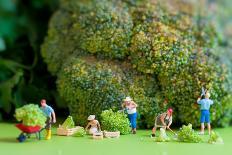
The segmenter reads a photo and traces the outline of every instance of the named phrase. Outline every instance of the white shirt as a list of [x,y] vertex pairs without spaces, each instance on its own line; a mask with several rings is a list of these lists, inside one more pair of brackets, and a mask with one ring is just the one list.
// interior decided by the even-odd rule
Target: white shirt
[[128,114],[132,114],[136,113],[136,108],[130,108],[132,109],[127,108],[127,112]]

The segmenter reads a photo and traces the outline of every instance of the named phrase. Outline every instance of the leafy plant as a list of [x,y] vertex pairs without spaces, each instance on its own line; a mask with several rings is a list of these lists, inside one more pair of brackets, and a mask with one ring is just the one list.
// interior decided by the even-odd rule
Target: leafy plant
[[[26,4],[22,1],[16,1],[0,0],[0,16],[1,20],[0,27],[0,111],[4,118],[11,118],[15,108],[20,107],[30,101],[36,102],[43,98],[49,98],[54,90],[49,90],[51,85],[48,88],[47,82],[51,77],[45,69],[46,67],[40,55],[40,45],[43,40],[43,38],[46,34],[48,20],[52,12],[57,5],[57,0],[51,0],[29,1]],[[42,74],[46,74],[46,76],[39,76]],[[29,89],[33,87],[37,89]],[[39,89],[39,93],[35,91]]]
[[192,129],[192,124],[188,124],[187,126],[185,125],[181,126],[183,127],[179,129],[181,130],[178,132],[178,140],[181,142],[189,142],[198,143],[202,141],[201,137]]
[[66,129],[74,128],[75,126],[72,116],[68,116],[61,126]]
[[223,144],[223,140],[216,132],[212,131],[209,138],[208,143],[213,144]]
[[82,137],[86,135],[86,132],[84,128],[82,126],[81,128],[77,130],[77,132],[72,136],[78,137]]
[[23,124],[27,126],[39,126],[44,127],[45,125],[46,119],[47,119],[43,112],[42,111],[39,107],[38,105],[32,104],[27,104],[29,105],[24,105],[24,106],[15,110],[15,117],[17,120],[18,121],[22,121],[22,125]]
[[109,131],[111,132],[120,131],[120,134],[126,135],[124,134],[129,134],[131,129],[130,128],[130,123],[127,117],[124,113],[118,112],[113,112],[113,111],[111,108],[110,110],[106,110],[101,113],[101,123],[103,130]]

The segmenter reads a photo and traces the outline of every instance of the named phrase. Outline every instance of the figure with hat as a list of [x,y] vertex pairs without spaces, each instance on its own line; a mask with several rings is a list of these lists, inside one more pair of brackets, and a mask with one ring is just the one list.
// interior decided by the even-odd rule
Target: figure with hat
[[[207,90],[206,92],[203,93],[205,94],[200,95],[202,96],[198,98],[197,102],[200,106],[201,114],[200,120],[201,126],[201,130],[199,134],[202,134],[203,136],[204,132],[204,127],[205,129],[204,123],[207,123],[207,125],[209,136],[211,132],[210,117],[210,110],[209,112],[210,107],[213,103],[213,102],[210,98],[209,100],[210,96],[210,94]],[[202,97],[203,96],[205,97]]]
[[129,120],[131,125],[133,135],[134,134],[136,134],[137,118],[137,112],[136,107],[137,109],[137,105],[130,97],[126,97],[123,101],[122,106],[122,108],[126,109],[126,111],[128,115]]
[[88,117],[88,121],[89,121],[85,129],[85,130],[89,132],[89,134],[93,134],[101,131],[101,129],[99,121],[95,119],[95,115],[91,115]]
[[152,130],[152,137],[155,137],[156,131],[158,127],[160,128],[164,128],[162,129],[166,130],[166,128],[170,130],[171,130],[170,127],[172,123],[172,119],[173,109],[171,108],[170,107],[167,111],[161,114],[160,114],[156,117],[154,126]]

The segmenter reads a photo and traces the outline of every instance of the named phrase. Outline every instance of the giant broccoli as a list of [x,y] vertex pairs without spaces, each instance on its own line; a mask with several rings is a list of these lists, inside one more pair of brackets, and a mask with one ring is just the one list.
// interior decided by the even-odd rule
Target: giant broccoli
[[[75,121],[82,124],[89,114],[100,114],[102,110],[111,108],[120,109],[121,100],[126,96],[130,96],[139,104],[140,122],[141,126],[149,127],[153,125],[153,119],[155,115],[168,106],[174,107],[175,111],[175,117],[183,123],[187,123],[191,122],[194,126],[198,124],[199,111],[195,103],[202,86],[211,90],[212,97],[216,104],[212,107],[213,115],[212,119],[215,124],[224,116],[229,104],[225,102],[220,102],[228,95],[222,84],[226,81],[226,72],[224,67],[219,62],[214,50],[217,45],[217,33],[205,16],[197,13],[194,3],[182,2],[181,0],[169,1],[171,5],[155,0],[84,0],[78,1],[74,0],[61,0],[60,9],[51,17],[48,33],[42,46],[42,54],[50,72],[57,76],[57,85],[59,93],[67,102],[71,113]],[[163,105],[163,99],[168,100],[169,105]]]

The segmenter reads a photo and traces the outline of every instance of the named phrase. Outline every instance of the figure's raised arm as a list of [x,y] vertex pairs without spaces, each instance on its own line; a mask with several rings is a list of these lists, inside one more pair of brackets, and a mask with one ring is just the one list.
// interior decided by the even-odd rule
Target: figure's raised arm
[[197,104],[201,104],[201,103],[200,100],[201,102],[201,97],[198,97],[197,102]]
[[98,130],[101,131],[101,127],[99,122],[97,121]]
[[131,103],[133,108],[139,107],[138,106],[133,100]]

